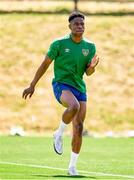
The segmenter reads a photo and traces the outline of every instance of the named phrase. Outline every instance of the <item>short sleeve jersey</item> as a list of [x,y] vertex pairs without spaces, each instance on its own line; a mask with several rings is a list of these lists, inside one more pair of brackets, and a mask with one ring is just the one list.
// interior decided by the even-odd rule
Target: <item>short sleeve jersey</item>
[[79,43],[74,42],[72,39],[70,34],[60,39],[56,40],[51,44],[49,49],[47,53],[47,56],[53,60],[54,60],[54,77],[53,82],[59,82],[67,84],[72,86],[79,90],[81,92],[85,93],[86,91],[86,87],[83,77],[84,74],[88,64],[90,63],[96,52],[95,44],[83,38]]

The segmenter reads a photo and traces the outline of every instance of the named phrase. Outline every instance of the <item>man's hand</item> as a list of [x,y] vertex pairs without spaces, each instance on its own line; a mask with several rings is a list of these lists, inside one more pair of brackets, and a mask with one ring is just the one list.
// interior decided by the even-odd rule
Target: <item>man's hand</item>
[[88,67],[92,67],[92,68],[96,67],[99,62],[99,57],[96,55],[95,55],[92,60],[90,64],[89,63]]
[[88,76],[89,76],[95,72],[95,68],[99,62],[99,57],[96,55],[95,55],[92,60],[90,64],[87,65],[86,74]]
[[30,98],[31,98],[33,94],[35,89],[33,88],[35,87],[31,86],[27,88],[23,91],[22,98],[26,99],[28,95],[29,97]]

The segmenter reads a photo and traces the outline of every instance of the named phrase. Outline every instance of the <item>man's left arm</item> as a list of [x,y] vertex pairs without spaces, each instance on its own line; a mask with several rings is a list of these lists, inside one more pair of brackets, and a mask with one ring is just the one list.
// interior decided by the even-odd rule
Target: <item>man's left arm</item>
[[99,62],[99,57],[96,55],[95,55],[92,60],[90,64],[88,64],[86,71],[86,75],[89,76],[95,72],[95,68]]

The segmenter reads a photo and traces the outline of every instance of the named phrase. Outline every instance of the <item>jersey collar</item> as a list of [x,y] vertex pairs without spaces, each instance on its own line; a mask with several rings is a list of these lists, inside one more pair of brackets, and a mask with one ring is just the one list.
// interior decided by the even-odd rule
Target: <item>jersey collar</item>
[[83,38],[84,37],[82,37],[80,42],[77,42],[73,41],[72,36],[72,34],[70,34],[70,40],[74,43],[76,44],[80,44],[82,42]]

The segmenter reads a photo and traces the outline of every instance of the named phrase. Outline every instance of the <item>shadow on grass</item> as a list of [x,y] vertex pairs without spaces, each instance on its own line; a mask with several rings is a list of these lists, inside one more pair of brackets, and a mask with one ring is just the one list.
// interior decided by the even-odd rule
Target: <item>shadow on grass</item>
[[98,179],[96,177],[90,176],[86,176],[80,175],[76,176],[62,175],[50,175],[50,176],[43,174],[45,175],[31,175],[34,176],[44,178],[42,177],[46,178],[44,177],[51,178],[49,177],[53,178],[51,177],[58,178],[77,178],[75,179],[80,178],[86,178],[91,179],[89,178],[94,179]]
[[89,178],[96,179],[96,177],[86,176],[80,175],[76,176],[62,175],[56,175],[52,177],[61,178],[59,177],[63,178],[61,177],[68,178],[86,178],[91,179]]
[[[67,9],[61,9],[63,10],[56,11],[52,12],[54,11],[33,11],[29,10],[31,11],[23,10],[25,11],[21,10],[14,10],[10,11],[4,10],[0,10],[0,14],[15,14],[13,13],[20,14],[34,14],[32,15],[36,14],[34,15],[38,14],[36,15],[42,14],[40,15],[45,14],[69,14],[71,11]],[[94,13],[86,12],[82,12],[86,15],[95,16],[134,16],[134,11],[128,12],[119,11],[117,12],[98,12]]]

